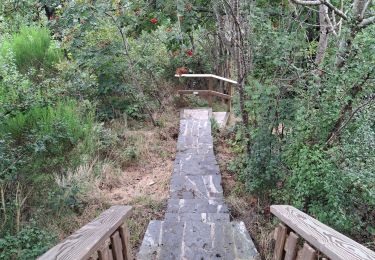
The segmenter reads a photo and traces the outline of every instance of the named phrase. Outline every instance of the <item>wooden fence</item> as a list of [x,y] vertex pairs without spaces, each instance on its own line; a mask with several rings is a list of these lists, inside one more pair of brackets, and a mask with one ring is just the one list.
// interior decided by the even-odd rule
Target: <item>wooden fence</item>
[[[232,80],[221,77],[216,75],[210,74],[178,74],[174,75],[177,77],[198,78],[207,78],[208,80],[208,89],[202,90],[180,90],[177,92],[181,95],[190,94],[194,94],[202,96],[207,96],[208,98],[208,102],[210,107],[212,107],[212,97],[214,96],[222,99],[223,102],[226,103],[227,107],[227,112],[231,112],[232,108],[233,85],[237,85],[237,82]],[[228,93],[222,93],[214,90],[215,87],[214,80],[224,81],[224,89]]]
[[102,260],[133,260],[131,252],[131,247],[129,241],[129,234],[127,226],[124,222],[131,212],[131,207],[127,206],[113,206],[104,212],[97,218],[83,227],[38,258],[40,260],[64,259],[65,260],[97,259]]
[[293,259],[302,260],[325,259],[339,260],[375,260],[375,253],[367,248],[336,231],[297,209],[291,206],[283,205],[273,205],[270,212],[275,215],[281,222],[276,229],[274,235],[275,243],[274,256],[274,260],[295,260]]

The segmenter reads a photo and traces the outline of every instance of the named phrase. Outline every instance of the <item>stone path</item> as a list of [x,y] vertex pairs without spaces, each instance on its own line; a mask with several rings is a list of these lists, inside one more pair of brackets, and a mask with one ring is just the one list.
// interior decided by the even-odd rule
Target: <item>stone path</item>
[[164,221],[151,221],[147,230],[137,258],[141,260],[160,259],[166,260],[179,259],[205,260],[212,259],[255,259],[258,254],[243,222],[230,222],[229,211],[224,201],[219,168],[213,150],[213,142],[210,119],[212,115],[212,109],[197,109],[193,110],[184,110],[181,115],[179,136],[177,146],[177,153],[170,188],[170,197]]

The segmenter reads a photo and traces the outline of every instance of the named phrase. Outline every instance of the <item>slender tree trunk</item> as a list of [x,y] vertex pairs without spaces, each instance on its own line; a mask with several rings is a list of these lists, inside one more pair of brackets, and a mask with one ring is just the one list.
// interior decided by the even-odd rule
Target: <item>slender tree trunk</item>
[[320,5],[319,8],[319,17],[320,35],[319,40],[316,57],[315,58],[315,63],[319,68],[319,66],[322,62],[324,59],[328,44],[329,36],[329,26],[325,18],[328,11],[328,7],[324,5]]

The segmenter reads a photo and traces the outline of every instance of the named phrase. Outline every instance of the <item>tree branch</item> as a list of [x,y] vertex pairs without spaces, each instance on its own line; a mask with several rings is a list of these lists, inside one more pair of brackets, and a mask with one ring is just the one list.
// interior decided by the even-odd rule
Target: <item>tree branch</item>
[[348,19],[344,12],[343,12],[330,3],[328,0],[290,0],[293,2],[297,4],[304,5],[319,5],[323,4],[327,6],[327,7],[333,11],[339,16],[346,20]]
[[356,108],[345,123],[336,131],[334,135],[333,135],[327,140],[327,144],[329,144],[333,143],[334,140],[340,135],[342,131],[349,123],[353,118],[355,114],[356,115],[359,112],[365,107],[371,103],[375,98],[375,94],[372,94],[363,104]]
[[362,20],[362,21],[358,26],[362,29],[374,23],[375,23],[375,15],[373,16]]

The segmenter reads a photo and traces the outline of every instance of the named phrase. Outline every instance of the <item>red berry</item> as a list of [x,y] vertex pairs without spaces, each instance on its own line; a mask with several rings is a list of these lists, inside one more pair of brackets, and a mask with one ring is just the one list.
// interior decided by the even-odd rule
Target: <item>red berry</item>
[[186,51],[186,53],[189,57],[193,56],[193,51],[190,49]]
[[158,23],[158,19],[157,18],[154,18],[150,19],[150,22],[154,24],[157,24]]

